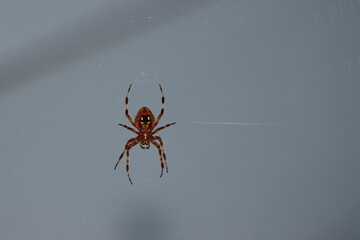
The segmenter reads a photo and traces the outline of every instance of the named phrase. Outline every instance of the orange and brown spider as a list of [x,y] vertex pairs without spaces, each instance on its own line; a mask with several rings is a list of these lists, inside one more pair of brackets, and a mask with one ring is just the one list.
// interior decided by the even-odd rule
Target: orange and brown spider
[[140,147],[143,149],[150,149],[150,143],[156,146],[159,152],[160,158],[161,169],[161,173],[160,177],[162,177],[164,169],[164,164],[166,168],[166,172],[168,172],[168,168],[166,160],[166,155],[164,150],[162,138],[158,136],[153,135],[163,129],[175,124],[175,122],[166,125],[158,128],[154,130],[163,115],[164,111],[164,105],[165,99],[161,85],[159,84],[160,89],[162,96],[162,101],[161,110],[156,120],[151,110],[146,107],[142,107],[137,113],[134,121],[131,117],[128,112],[128,98],[130,91],[132,85],[130,85],[127,93],[125,99],[125,114],[130,122],[137,130],[134,129],[123,124],[118,124],[121,126],[137,134],[137,137],[131,138],[125,145],[124,149],[119,158],[114,168],[116,170],[118,164],[125,153],[126,153],[126,169],[129,181],[133,185],[129,172],[129,150],[136,145],[140,143]]

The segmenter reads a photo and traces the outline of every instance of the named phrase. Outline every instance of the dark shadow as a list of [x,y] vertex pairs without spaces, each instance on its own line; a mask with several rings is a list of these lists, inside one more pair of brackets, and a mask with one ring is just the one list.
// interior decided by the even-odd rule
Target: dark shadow
[[[325,236],[321,239],[335,240],[340,239],[355,240],[360,239],[360,229],[359,225],[360,219],[360,202],[354,207],[349,207],[348,209],[335,219],[334,219],[325,227],[323,232]],[[322,238],[317,238],[320,239]]]
[[84,58],[110,47],[119,44],[127,39],[141,35],[144,31],[149,31],[163,24],[171,22],[176,19],[185,16],[203,6],[217,1],[214,0],[154,0],[150,1],[130,1],[125,3],[122,1],[115,1],[107,4],[93,12],[80,17],[76,20],[72,21],[60,28],[55,32],[33,40],[15,48],[2,52],[0,56],[0,91],[4,91],[10,87],[14,87],[18,84],[30,81],[59,70],[64,67]]

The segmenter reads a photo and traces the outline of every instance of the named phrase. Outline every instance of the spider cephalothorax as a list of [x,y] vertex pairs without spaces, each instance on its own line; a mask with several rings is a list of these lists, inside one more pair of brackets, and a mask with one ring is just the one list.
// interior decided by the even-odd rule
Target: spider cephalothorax
[[154,130],[161,118],[164,112],[164,104],[165,100],[163,92],[161,85],[159,85],[162,96],[162,100],[161,111],[156,119],[150,109],[146,107],[142,107],[135,116],[135,120],[132,119],[128,112],[128,97],[132,85],[130,85],[127,93],[125,99],[125,114],[130,122],[137,130],[134,129],[123,124],[118,124],[121,126],[137,134],[137,137],[132,138],[128,140],[123,151],[120,156],[114,168],[115,170],[122,157],[126,152],[126,169],[130,183],[133,184],[129,174],[129,150],[136,145],[139,144],[142,149],[150,149],[150,143],[156,146],[159,152],[160,157],[161,169],[161,173],[160,178],[163,174],[164,164],[166,168],[166,172],[168,172],[168,168],[166,160],[166,155],[164,150],[163,143],[162,139],[158,136],[154,136],[154,134],[161,130],[176,123],[174,122],[158,128]]

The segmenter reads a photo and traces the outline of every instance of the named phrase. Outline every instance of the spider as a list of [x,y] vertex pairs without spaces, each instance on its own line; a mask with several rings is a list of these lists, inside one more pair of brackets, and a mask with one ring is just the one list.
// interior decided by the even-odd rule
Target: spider
[[128,98],[132,85],[130,85],[125,98],[125,114],[127,118],[130,122],[137,130],[120,123],[119,125],[137,134],[137,136],[128,140],[114,168],[115,171],[117,167],[124,154],[126,153],[126,169],[129,181],[133,185],[129,172],[129,152],[131,148],[140,143],[140,147],[143,149],[150,149],[150,142],[157,148],[160,156],[161,172],[160,178],[163,176],[164,168],[164,164],[166,168],[166,172],[168,172],[168,168],[166,160],[166,155],[164,150],[162,138],[158,136],[153,136],[158,132],[170,126],[175,124],[175,122],[166,125],[158,128],[154,130],[157,125],[162,117],[164,112],[164,105],[165,99],[161,85],[159,84],[160,89],[162,96],[162,101],[161,110],[156,120],[152,112],[149,108],[145,107],[140,108],[135,117],[135,120],[132,119],[128,112]]

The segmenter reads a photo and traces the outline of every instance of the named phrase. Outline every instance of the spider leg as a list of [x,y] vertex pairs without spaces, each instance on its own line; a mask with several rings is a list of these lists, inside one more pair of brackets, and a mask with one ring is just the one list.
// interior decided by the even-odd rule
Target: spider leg
[[131,117],[128,112],[128,98],[132,85],[131,83],[130,85],[125,98],[125,114],[127,118],[134,127],[137,128],[135,123]]
[[163,156],[162,152],[163,153],[161,146],[155,141],[153,140],[151,140],[151,143],[155,145],[158,149],[160,158],[161,168],[161,173],[160,177],[164,176],[163,175],[164,167]]
[[129,180],[131,184],[133,184],[130,177],[129,172],[129,150],[137,144],[139,143],[137,139],[138,138],[133,138],[129,140],[128,140],[126,144],[125,145],[124,149],[119,158],[114,168],[115,171],[117,167],[124,154],[125,152],[126,154],[126,169]]
[[[122,158],[124,154],[127,150],[130,150],[129,146],[134,142],[138,143],[137,138],[132,138],[130,139],[129,139],[125,145],[124,149],[119,158],[114,168],[115,171],[117,167],[117,166]],[[132,145],[131,147],[133,147]]]
[[153,128],[155,128],[158,123],[162,117],[164,113],[164,105],[165,99],[163,91],[161,86],[159,83],[160,90],[162,95],[162,99],[161,110],[154,124]]
[[119,158],[114,168],[115,171],[117,167],[117,165],[118,165],[126,150],[124,149]]
[[134,129],[123,124],[119,123],[118,125],[123,127],[135,133],[136,134],[138,134],[138,132]]
[[156,129],[152,132],[152,135],[160,131],[160,130],[164,130],[163,129],[173,125],[177,122],[173,122],[173,123],[168,124],[164,126],[160,127]]
[[157,136],[153,136],[154,139],[159,141],[160,145],[160,146],[162,150],[163,157],[166,169],[167,174],[168,172],[168,167],[166,157],[165,150],[163,145],[163,141],[162,141],[161,137]]
[[133,184],[133,183],[130,177],[129,170],[129,150],[127,150],[126,153],[126,169],[128,178],[131,184]]

